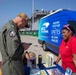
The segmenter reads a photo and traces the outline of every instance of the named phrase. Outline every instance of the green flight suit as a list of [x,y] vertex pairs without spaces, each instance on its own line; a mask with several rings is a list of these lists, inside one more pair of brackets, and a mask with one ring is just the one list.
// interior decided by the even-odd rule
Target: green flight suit
[[2,71],[3,75],[24,75],[24,73],[22,61],[22,55],[24,51],[24,49],[21,43],[21,41],[19,33],[17,27],[13,21],[12,20],[10,21],[6,24],[4,25],[0,33],[0,48],[2,56]]

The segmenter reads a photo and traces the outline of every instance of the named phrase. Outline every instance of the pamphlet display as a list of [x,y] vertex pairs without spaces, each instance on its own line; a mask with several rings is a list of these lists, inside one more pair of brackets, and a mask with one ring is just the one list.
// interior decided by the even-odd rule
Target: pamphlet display
[[65,75],[57,68],[53,69],[51,69],[47,70],[48,75]]
[[30,72],[30,75],[42,75],[40,73],[40,69],[36,69],[38,68],[34,69],[32,68]]

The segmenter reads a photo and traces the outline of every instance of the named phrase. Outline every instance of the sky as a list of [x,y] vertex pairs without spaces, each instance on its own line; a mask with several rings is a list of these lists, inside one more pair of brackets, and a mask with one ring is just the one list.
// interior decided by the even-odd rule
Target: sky
[[[32,6],[33,0],[0,0],[0,28],[5,24],[11,19],[14,19],[18,14],[18,13],[22,12],[26,13],[30,18],[32,15]],[[37,8],[40,12],[43,8],[46,12],[47,11],[56,10],[62,8],[62,9],[66,9],[75,10],[76,12],[76,0],[34,0],[34,12]]]

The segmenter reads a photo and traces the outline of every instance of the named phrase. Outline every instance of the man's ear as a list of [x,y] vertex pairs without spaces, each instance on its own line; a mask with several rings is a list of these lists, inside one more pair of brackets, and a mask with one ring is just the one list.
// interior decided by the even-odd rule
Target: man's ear
[[22,22],[24,20],[21,18],[19,18],[19,22]]
[[25,19],[21,18],[21,22],[22,21]]

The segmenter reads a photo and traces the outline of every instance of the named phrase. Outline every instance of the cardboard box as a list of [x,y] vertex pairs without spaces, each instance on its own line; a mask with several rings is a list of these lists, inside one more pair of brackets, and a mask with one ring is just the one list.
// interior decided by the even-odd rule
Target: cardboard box
[[2,75],[2,71],[0,67],[0,75]]

